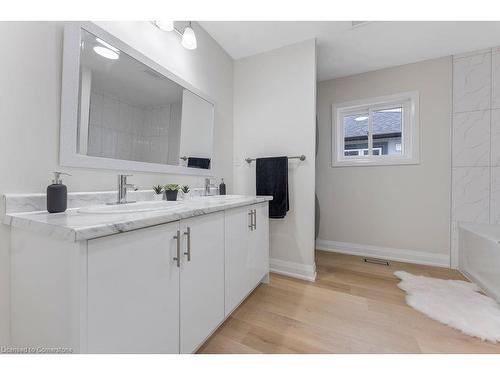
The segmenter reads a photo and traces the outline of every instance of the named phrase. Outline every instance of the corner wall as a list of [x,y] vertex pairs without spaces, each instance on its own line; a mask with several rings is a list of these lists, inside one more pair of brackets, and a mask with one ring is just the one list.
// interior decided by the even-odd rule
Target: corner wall
[[306,160],[302,162],[294,159],[289,160],[289,175],[290,209],[285,219],[270,219],[270,239],[271,267],[273,271],[311,280],[315,278],[314,245],[314,216],[315,156],[316,74],[316,48],[314,39],[238,60],[234,62],[234,184],[236,194],[255,194],[255,162],[249,165],[243,160],[248,157],[285,156],[306,155]]
[[[319,199],[320,221],[317,248],[355,254],[418,263],[449,266],[450,158],[450,135],[451,119],[452,57],[445,57],[321,82],[318,86],[319,151],[316,167],[316,191]],[[421,160],[417,165],[331,167],[332,128],[331,107],[336,103],[399,93],[418,90],[420,95],[420,137]]]
[[[58,165],[62,60],[63,22],[0,22],[0,44],[3,52],[0,61],[0,193],[43,193],[52,178],[52,171],[61,169]],[[232,149],[233,95],[233,61],[219,45],[202,29],[194,24],[198,40],[198,48],[192,52],[183,48],[177,35],[160,31],[149,22],[97,22],[97,24],[201,90],[215,100],[215,115],[214,172],[215,176],[224,178],[231,193],[233,185]],[[7,226],[0,224],[0,345],[9,345],[9,261],[10,232]],[[62,168],[73,175],[64,179],[70,192],[115,190],[117,171],[76,168]],[[145,173],[134,172],[130,181],[143,190],[160,183],[179,183],[194,186],[203,186],[203,177]],[[5,212],[0,206],[0,216]]]
[[452,245],[452,263],[454,267],[458,266],[458,222],[466,222],[488,224],[500,224],[500,47],[490,49],[454,56],[453,63],[453,130],[452,161],[452,211],[451,215],[452,227],[451,231]]

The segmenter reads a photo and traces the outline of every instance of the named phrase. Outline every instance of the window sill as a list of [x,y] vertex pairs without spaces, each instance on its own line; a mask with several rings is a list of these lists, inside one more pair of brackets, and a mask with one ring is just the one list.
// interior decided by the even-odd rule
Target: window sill
[[381,166],[385,166],[408,165],[420,165],[420,159],[413,159],[399,158],[401,159],[394,158],[382,160],[366,159],[342,160],[332,162],[332,168],[339,167],[358,167]]

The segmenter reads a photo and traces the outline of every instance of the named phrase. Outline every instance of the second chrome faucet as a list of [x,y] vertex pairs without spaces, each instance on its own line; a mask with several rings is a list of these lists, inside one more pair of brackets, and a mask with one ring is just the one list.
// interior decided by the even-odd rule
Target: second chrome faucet
[[127,175],[121,174],[119,175],[118,176],[118,183],[117,187],[118,193],[117,200],[114,204],[118,204],[135,203],[135,201],[128,201],[127,197],[128,193],[127,195],[129,189],[137,190],[137,187],[135,185],[127,183],[127,177],[131,176],[133,175]]
[[211,194],[211,189],[212,187],[216,187],[216,185],[212,183],[210,178],[205,178],[205,196],[210,196]]

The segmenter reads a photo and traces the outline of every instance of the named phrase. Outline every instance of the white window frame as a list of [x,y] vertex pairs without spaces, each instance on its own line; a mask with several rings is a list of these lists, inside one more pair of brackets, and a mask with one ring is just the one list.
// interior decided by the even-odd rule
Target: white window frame
[[[420,164],[420,136],[419,113],[419,91],[412,91],[390,95],[345,102],[332,105],[332,167],[353,166],[397,165],[408,164]],[[372,128],[372,112],[382,109],[390,108],[403,107],[403,113],[402,136],[401,145],[402,151],[400,155],[372,155],[344,156],[344,130],[343,117],[350,114],[368,113],[368,149],[371,150],[373,145]]]
[[[349,151],[349,152],[353,151],[357,151],[358,152],[358,156],[364,155],[364,151],[369,151],[369,149],[367,148],[364,148],[360,149],[344,149],[344,157],[353,157],[351,156],[345,156],[345,151]],[[372,152],[375,150],[379,151],[379,154],[383,153],[382,152],[382,148],[378,147],[372,147]],[[360,153],[361,151],[361,155]]]

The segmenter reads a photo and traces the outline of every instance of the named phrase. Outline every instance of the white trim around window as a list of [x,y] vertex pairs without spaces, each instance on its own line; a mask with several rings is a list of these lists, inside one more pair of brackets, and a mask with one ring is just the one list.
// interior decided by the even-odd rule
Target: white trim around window
[[[364,99],[334,104],[332,106],[332,167],[353,166],[389,165],[412,164],[420,164],[420,137],[419,114],[419,91],[413,91],[391,95]],[[373,151],[381,149],[373,135],[373,112],[388,110],[401,107],[401,140],[396,153],[380,155],[375,155]],[[369,150],[367,155],[350,155],[345,145],[344,128],[344,117],[358,115],[363,120],[367,119],[366,147],[357,147]]]

